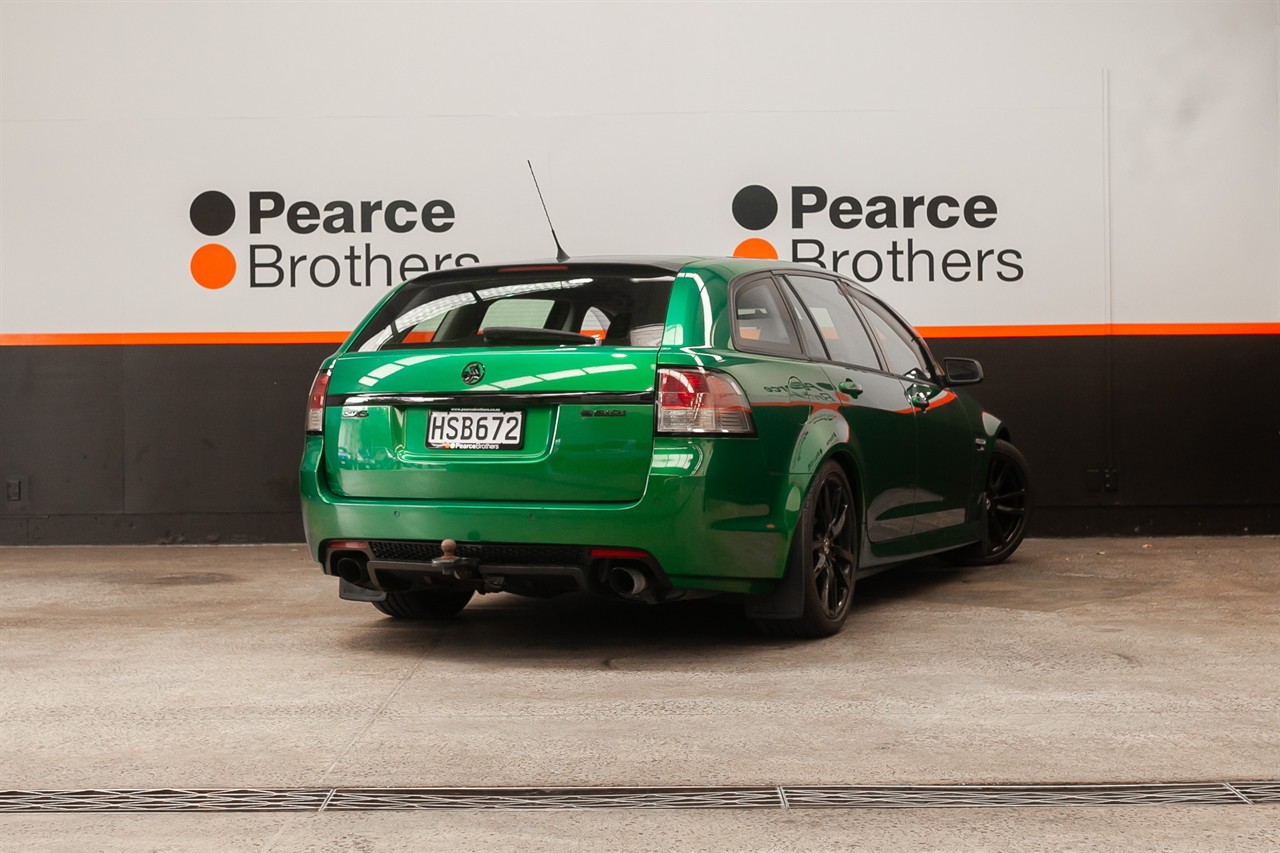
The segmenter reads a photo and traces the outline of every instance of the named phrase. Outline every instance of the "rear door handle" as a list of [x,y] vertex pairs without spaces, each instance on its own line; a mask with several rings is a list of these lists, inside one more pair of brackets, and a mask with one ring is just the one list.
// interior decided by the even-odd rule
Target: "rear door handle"
[[857,383],[851,379],[845,379],[838,384],[838,389],[842,392],[846,393],[855,399],[860,396],[863,391],[862,387]]

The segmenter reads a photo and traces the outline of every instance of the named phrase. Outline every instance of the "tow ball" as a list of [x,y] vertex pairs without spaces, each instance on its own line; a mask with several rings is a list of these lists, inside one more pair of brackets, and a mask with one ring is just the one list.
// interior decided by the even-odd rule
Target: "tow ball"
[[457,544],[455,540],[446,539],[441,542],[442,555],[430,561],[432,568],[440,572],[446,576],[461,580],[473,578],[480,562],[474,558],[460,557],[456,554]]

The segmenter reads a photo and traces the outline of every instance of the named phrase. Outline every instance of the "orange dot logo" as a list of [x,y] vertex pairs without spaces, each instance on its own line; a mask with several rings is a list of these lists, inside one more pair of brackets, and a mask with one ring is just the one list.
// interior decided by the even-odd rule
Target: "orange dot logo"
[[741,242],[735,249],[733,253],[734,257],[742,258],[765,259],[777,260],[779,256],[774,246],[766,240],[759,238],[750,238]]
[[212,290],[220,289],[230,283],[236,273],[236,261],[232,252],[222,245],[210,243],[201,247],[193,254],[190,264],[190,271],[193,278],[200,286]]

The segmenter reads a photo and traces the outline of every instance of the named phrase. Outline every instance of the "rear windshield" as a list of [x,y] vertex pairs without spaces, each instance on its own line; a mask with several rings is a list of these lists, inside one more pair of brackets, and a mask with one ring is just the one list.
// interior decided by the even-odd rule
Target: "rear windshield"
[[580,274],[564,270],[539,273],[493,273],[468,279],[423,280],[406,284],[379,310],[362,331],[350,349],[362,352],[389,350],[525,345],[659,347],[674,275]]

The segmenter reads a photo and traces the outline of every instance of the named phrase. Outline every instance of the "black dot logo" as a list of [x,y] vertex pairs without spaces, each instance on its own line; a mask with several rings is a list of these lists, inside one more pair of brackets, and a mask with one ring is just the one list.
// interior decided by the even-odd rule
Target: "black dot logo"
[[734,218],[744,228],[755,231],[765,229],[775,221],[778,211],[778,202],[773,193],[766,187],[759,185],[751,185],[743,188],[734,197],[732,208]]
[[222,192],[210,190],[199,194],[191,204],[189,214],[192,225],[201,233],[210,236],[222,235],[229,230],[234,222],[236,213],[232,200]]

